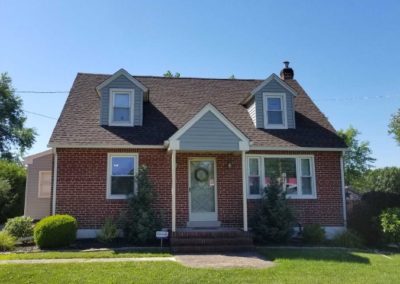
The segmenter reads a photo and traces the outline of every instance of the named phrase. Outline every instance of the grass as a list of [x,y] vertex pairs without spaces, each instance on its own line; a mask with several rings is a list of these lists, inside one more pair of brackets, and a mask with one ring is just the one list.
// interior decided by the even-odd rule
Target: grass
[[171,256],[169,253],[153,252],[121,251],[108,250],[106,251],[93,251],[89,252],[75,251],[54,251],[40,252],[18,253],[14,253],[0,254],[0,260],[12,260],[35,259],[59,259],[82,258],[115,258],[148,257],[162,257]]
[[15,265],[17,264],[0,265],[0,283],[147,283],[279,283],[376,283],[398,283],[400,278],[400,254],[390,254],[389,258],[376,253],[346,250],[330,248],[326,249],[311,249],[261,248],[260,252],[277,263],[275,267],[267,269],[194,269],[185,267],[178,263],[166,262],[144,263],[94,263]]

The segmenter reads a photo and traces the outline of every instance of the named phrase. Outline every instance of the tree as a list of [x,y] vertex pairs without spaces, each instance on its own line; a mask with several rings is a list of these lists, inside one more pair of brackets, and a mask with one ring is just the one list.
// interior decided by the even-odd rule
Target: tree
[[4,160],[0,160],[0,223],[2,223],[8,219],[13,217],[22,215],[24,206],[24,198],[26,175],[26,171],[24,167],[13,162]]
[[400,108],[396,113],[392,115],[391,120],[389,124],[389,128],[388,133],[394,136],[395,139],[400,146]]
[[400,168],[394,167],[386,167],[384,168],[370,170],[365,174],[364,179],[364,188],[371,191],[378,191],[395,193],[400,194]]
[[159,217],[153,208],[155,196],[153,189],[153,186],[148,176],[148,170],[146,166],[141,166],[135,178],[137,187],[137,192],[128,198],[128,210],[123,218],[124,233],[127,238],[135,244],[147,244],[155,240],[155,232],[161,228],[161,222]]
[[13,151],[17,150],[21,156],[27,149],[31,148],[35,140],[36,133],[34,129],[25,127],[26,118],[24,115],[22,108],[22,99],[15,95],[14,89],[12,87],[12,81],[6,72],[0,75],[0,158],[12,160],[10,159],[16,158]]
[[163,74],[164,77],[173,78],[180,78],[180,73],[178,72],[177,71],[174,75],[169,69],[167,72]]
[[339,136],[343,138],[349,148],[346,152],[344,156],[345,170],[345,179],[346,185],[349,185],[357,189],[362,189],[362,183],[363,175],[371,168],[376,159],[371,157],[372,151],[368,141],[360,141],[356,138],[360,133],[358,130],[351,126],[347,129],[338,131]]
[[236,79],[236,78],[234,74],[233,74],[228,78],[231,79]]
[[254,234],[254,238],[257,243],[267,243],[271,242],[276,243],[287,241],[292,234],[292,231],[294,216],[287,203],[287,200],[281,186],[277,181],[273,181],[269,187],[265,189],[265,193],[261,201],[261,204],[257,212],[254,217],[252,226]]

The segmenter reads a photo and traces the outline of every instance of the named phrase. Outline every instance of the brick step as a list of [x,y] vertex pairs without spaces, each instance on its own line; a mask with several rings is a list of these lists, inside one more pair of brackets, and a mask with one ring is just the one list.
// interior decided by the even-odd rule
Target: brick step
[[177,246],[171,247],[171,252],[174,253],[182,253],[180,254],[187,253],[220,253],[235,252],[254,251],[255,247],[252,245],[220,245],[218,246]]
[[208,246],[229,245],[252,245],[253,243],[252,239],[248,237],[225,238],[179,238],[173,237],[170,241],[171,246],[187,246],[185,245],[195,246],[199,245],[200,246]]

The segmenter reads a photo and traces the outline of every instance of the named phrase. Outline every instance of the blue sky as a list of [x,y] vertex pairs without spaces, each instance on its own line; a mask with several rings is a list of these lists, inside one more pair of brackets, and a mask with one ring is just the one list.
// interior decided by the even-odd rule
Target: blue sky
[[[400,166],[400,148],[387,133],[387,125],[391,115],[400,107],[400,2],[395,1],[171,1],[17,1],[2,0],[0,4],[2,32],[0,50],[0,72],[8,72],[13,78],[14,87],[21,91],[69,91],[77,72],[112,73],[123,67],[132,74],[149,75],[161,75],[167,70],[178,71],[184,76],[228,78],[232,73],[238,78],[253,78],[262,79],[281,70],[283,60],[289,60],[295,71],[295,77],[328,117],[337,130],[352,125],[361,131],[361,139],[370,141],[377,166]],[[57,118],[68,94],[63,94],[20,94],[24,102],[24,109]],[[28,126],[35,127],[40,135],[30,153],[34,153],[45,149],[56,121],[28,113]]]

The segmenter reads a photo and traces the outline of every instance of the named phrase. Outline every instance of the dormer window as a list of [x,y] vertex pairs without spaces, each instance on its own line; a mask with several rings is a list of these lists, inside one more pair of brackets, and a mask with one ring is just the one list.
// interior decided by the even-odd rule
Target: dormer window
[[264,118],[264,129],[286,129],[287,127],[286,101],[286,93],[264,93],[264,109],[265,113]]
[[134,93],[134,89],[110,89],[110,105],[109,126],[133,126],[133,111]]

